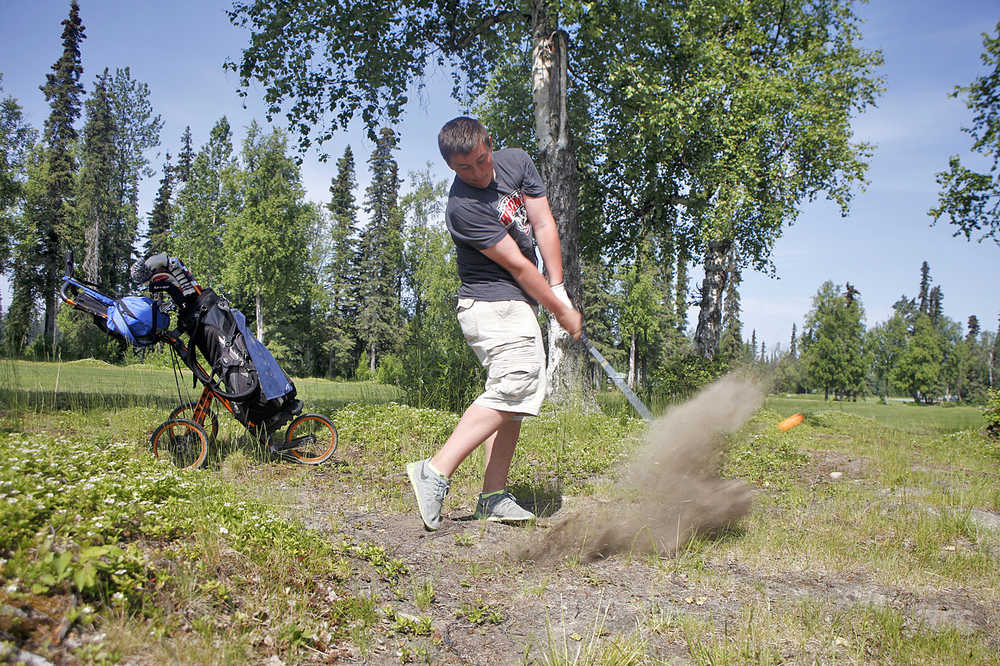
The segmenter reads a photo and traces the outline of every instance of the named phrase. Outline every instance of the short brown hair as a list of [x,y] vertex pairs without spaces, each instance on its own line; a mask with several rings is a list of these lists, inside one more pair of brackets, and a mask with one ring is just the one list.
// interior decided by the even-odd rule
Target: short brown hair
[[469,153],[483,143],[489,143],[490,135],[484,126],[476,119],[469,117],[461,116],[448,121],[439,132],[438,139],[439,150],[446,163],[450,163],[450,159],[455,155]]

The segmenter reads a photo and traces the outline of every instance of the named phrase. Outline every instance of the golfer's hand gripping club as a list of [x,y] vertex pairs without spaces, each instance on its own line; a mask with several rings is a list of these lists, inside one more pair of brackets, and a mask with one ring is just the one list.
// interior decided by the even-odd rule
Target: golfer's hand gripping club
[[579,340],[582,334],[582,315],[573,305],[569,298],[563,283],[559,283],[550,287],[557,298],[566,308],[563,312],[557,313],[553,313],[561,327],[569,333],[574,340]]

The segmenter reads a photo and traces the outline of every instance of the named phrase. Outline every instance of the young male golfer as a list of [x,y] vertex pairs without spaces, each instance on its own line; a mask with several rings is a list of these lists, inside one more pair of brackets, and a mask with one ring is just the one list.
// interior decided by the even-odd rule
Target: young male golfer
[[[456,176],[449,193],[445,219],[456,247],[460,284],[457,314],[462,334],[488,373],[484,392],[467,408],[448,440],[432,458],[408,464],[407,471],[426,530],[435,530],[440,526],[442,505],[449,488],[449,476],[480,443],[486,448],[483,489],[476,506],[474,518],[518,524],[535,519],[506,490],[507,476],[524,415],[537,415],[546,392],[545,353],[535,308],[539,303],[555,316],[560,325],[576,339],[580,337],[583,319],[567,298],[563,282],[560,242],[543,183],[528,154],[518,149],[493,151],[491,137],[479,120],[460,116],[443,125],[438,138],[440,153]],[[549,281],[537,269],[532,234],[537,243]]]

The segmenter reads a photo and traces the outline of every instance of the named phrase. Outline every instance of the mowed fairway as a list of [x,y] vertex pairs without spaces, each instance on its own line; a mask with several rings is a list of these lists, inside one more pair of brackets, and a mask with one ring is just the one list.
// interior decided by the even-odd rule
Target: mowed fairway
[[943,434],[983,426],[982,407],[950,404],[920,405],[910,401],[890,400],[887,405],[874,398],[861,399],[857,401],[845,400],[824,400],[822,395],[798,395],[784,394],[769,396],[766,401],[766,407],[784,415],[802,413],[807,419],[821,412],[836,411],[873,420],[879,423],[916,434]]
[[[196,400],[203,386],[192,387],[192,374],[186,367],[175,377],[174,370],[141,365],[117,366],[89,359],[75,362],[54,363],[0,360],[0,389],[10,390],[18,406],[29,409],[43,409],[55,407],[61,409],[142,405],[158,405],[169,409],[179,402]],[[310,411],[331,411],[351,402],[381,403],[404,399],[404,393],[396,388],[368,382],[335,382],[318,379],[294,379],[297,395]]]

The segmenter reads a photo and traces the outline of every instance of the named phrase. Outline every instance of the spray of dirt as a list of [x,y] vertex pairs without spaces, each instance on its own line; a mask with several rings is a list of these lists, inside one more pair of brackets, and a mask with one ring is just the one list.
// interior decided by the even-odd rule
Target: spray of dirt
[[744,375],[731,374],[709,386],[687,402],[670,410],[650,426],[645,443],[612,493],[613,501],[593,510],[575,513],[545,532],[541,539],[515,553],[522,559],[542,561],[576,555],[585,562],[619,552],[673,554],[697,534],[711,533],[732,526],[751,509],[753,491],[742,482],[720,478],[719,467],[725,433],[737,431],[761,405],[764,393],[759,384]]

